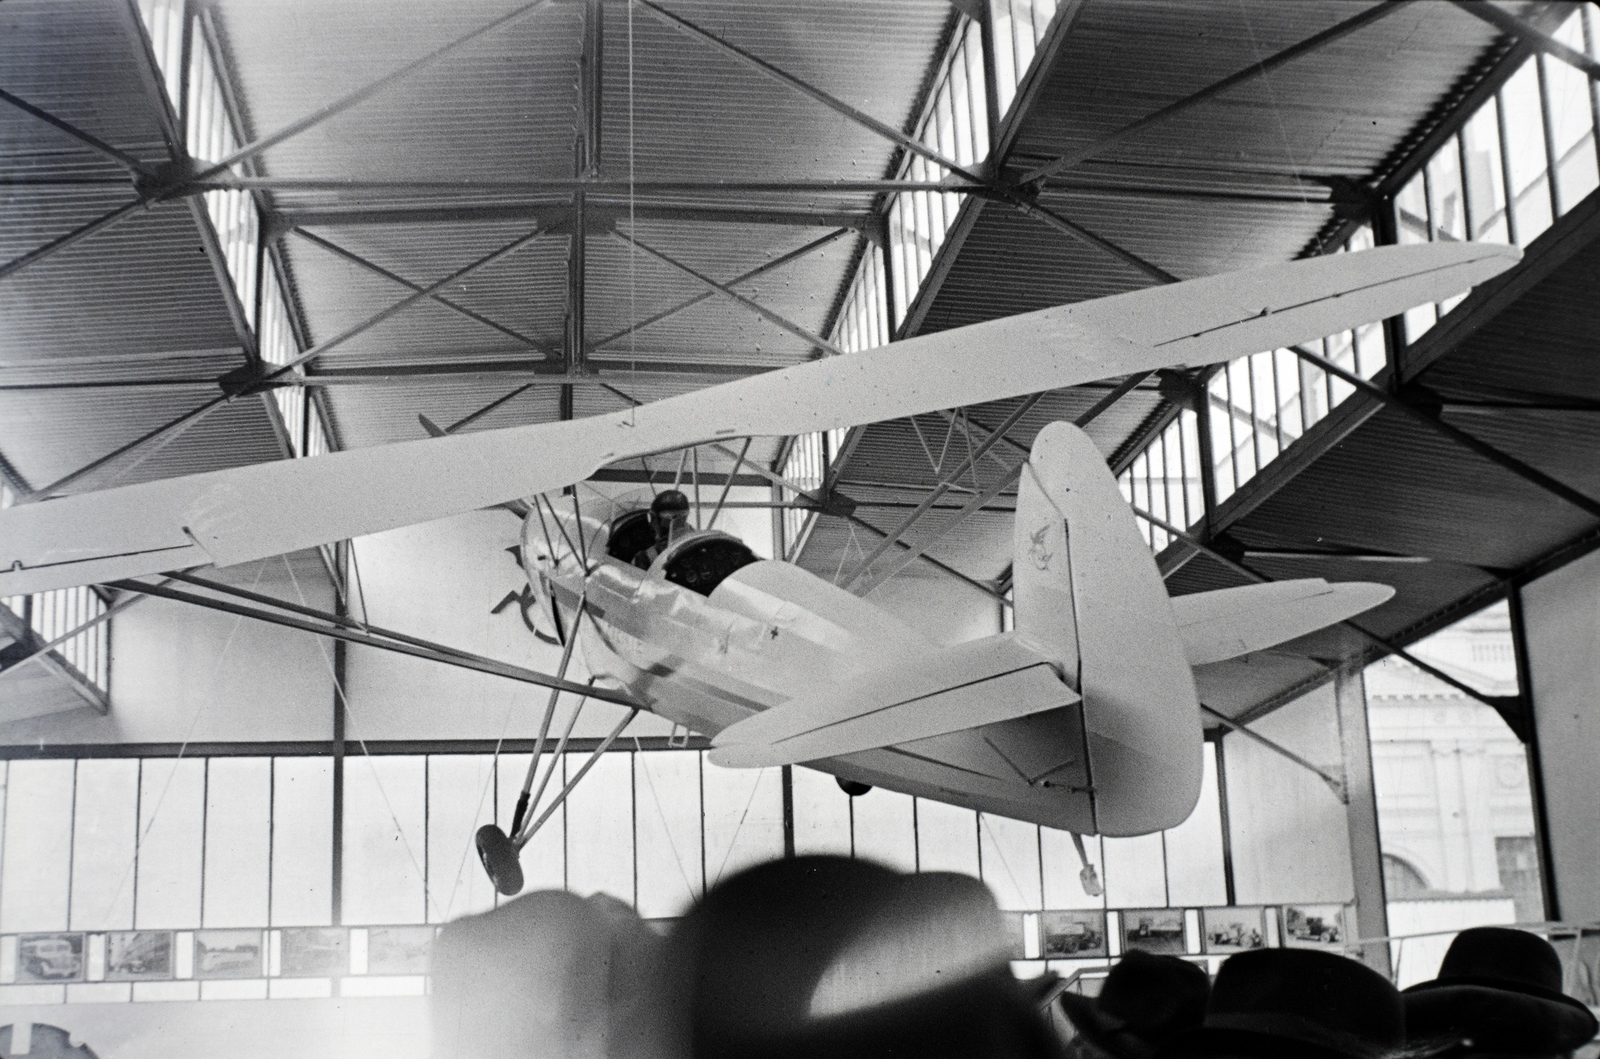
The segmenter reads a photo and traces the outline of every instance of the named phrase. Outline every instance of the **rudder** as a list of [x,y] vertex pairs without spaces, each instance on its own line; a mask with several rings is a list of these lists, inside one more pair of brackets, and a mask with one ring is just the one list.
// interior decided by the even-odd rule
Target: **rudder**
[[1086,434],[1067,423],[1053,423],[1039,433],[1020,481],[1014,535],[1014,609],[1017,633],[1057,662],[1082,696],[1097,827],[1106,835],[1139,835],[1170,827],[1187,818],[1198,797],[1202,775],[1200,714],[1193,682],[1168,596],[1149,549],[1100,452]]

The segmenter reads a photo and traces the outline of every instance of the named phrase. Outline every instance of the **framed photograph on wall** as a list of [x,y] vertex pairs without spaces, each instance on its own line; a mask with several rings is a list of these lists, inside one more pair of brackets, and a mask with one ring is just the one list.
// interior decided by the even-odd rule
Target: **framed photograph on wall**
[[348,952],[348,932],[345,928],[307,927],[284,929],[281,933],[280,967],[282,975],[288,977],[329,977],[348,973],[350,964]]
[[226,930],[203,930],[195,932],[194,970],[197,978],[265,978],[262,931],[253,929],[230,929]]
[[1186,952],[1184,910],[1171,908],[1131,909],[1121,911],[1123,952],[1136,949],[1156,954],[1181,955]]
[[18,935],[15,980],[18,984],[30,983],[36,984],[84,981],[86,969],[85,942],[83,933],[34,933]]
[[1282,935],[1285,947],[1317,948],[1341,952],[1347,938],[1344,921],[1344,905],[1285,905],[1282,910],[1283,922]]
[[430,926],[369,927],[367,973],[374,975],[414,975],[426,973],[432,945],[436,934],[435,928]]
[[1060,910],[1042,912],[1040,916],[1041,932],[1041,957],[1046,959],[1059,958],[1103,957],[1108,954],[1105,912],[1098,910]]
[[117,931],[108,933],[106,939],[106,981],[145,981],[170,979],[174,977],[174,939],[171,931]]
[[1267,930],[1265,908],[1261,906],[1206,908],[1201,910],[1202,948],[1205,953],[1224,955],[1265,947],[1267,943]]

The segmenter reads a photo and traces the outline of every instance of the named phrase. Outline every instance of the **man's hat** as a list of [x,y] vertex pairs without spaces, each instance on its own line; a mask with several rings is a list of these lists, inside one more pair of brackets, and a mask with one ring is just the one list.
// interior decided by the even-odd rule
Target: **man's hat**
[[1500,927],[1479,927],[1461,931],[1450,945],[1436,979],[1412,987],[1404,992],[1408,1037],[1414,1044],[1453,1039],[1471,1041],[1471,1049],[1535,1054],[1566,1052],[1592,1039],[1600,1028],[1593,1013],[1583,1003],[1562,993],[1562,967],[1555,949],[1546,940],[1524,931]]
[[1161,1059],[1193,1059],[1216,1056],[1281,1059],[1380,1059],[1405,1044],[1404,1011],[1399,993],[1386,978],[1358,962],[1331,953],[1305,949],[1259,949],[1236,954],[1224,963],[1214,983],[1204,1022],[1199,1029],[1180,1034],[1159,1051]]
[[1150,1059],[1160,1045],[1180,1032],[1201,1026],[1211,985],[1205,970],[1180,958],[1132,950],[1123,956],[1105,979],[1097,999],[1070,992],[1061,994],[1060,1001],[1080,1035],[1102,1050],[1122,1059]]
[[993,898],[978,880],[955,874],[903,875],[878,865],[837,857],[809,856],[776,861],[754,867],[718,885],[678,925],[668,943],[668,958],[678,994],[669,1005],[682,1021],[677,1030],[686,1053],[697,1059],[916,1056],[920,1059],[1028,1059],[1060,1055],[1060,1047],[1034,999],[1036,992],[1014,978],[1009,967],[1011,948]]

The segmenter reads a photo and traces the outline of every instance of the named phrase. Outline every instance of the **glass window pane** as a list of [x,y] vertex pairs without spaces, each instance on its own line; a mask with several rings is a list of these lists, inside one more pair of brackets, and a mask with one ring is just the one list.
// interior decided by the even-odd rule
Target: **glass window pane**
[[1428,162],[1426,187],[1429,197],[1429,220],[1432,228],[1430,241],[1463,241],[1466,235],[1464,208],[1464,196],[1461,184],[1459,146],[1453,137],[1443,145]]
[[77,763],[76,798],[73,820],[73,867],[71,913],[71,928],[88,930],[131,929],[133,917],[133,869],[138,830],[139,761],[127,760],[82,760]]
[[916,802],[918,871],[949,871],[980,877],[976,813],[972,810],[920,798]]
[[[566,885],[565,806],[556,810],[522,850],[520,860],[524,876],[524,892],[549,889],[564,889]],[[498,798],[494,821],[505,831],[511,828],[515,809],[532,754],[502,754],[498,766]],[[556,759],[556,773],[541,800],[543,805],[549,805],[555,792],[559,791],[566,780],[562,759]],[[543,767],[548,767],[550,756],[547,752]]]
[[[1596,188],[1600,175],[1597,169],[1590,81],[1586,74],[1565,62],[1545,55],[1545,79],[1556,158],[1557,196],[1562,212],[1569,210]],[[1568,18],[1556,35],[1558,40],[1581,52],[1583,48],[1582,17],[1576,10]]]
[[[1544,919],[1526,751],[1493,709],[1437,681],[1397,657],[1367,667],[1365,678],[1377,805],[1391,934],[1462,928],[1486,923],[1537,922]],[[1518,687],[1508,611],[1503,601],[1413,645],[1420,658],[1454,672],[1491,695],[1516,695]],[[1407,942],[1399,973],[1407,984],[1430,976],[1437,964],[1424,956],[1425,942]]]
[[269,907],[271,831],[271,760],[264,757],[218,758],[208,760],[206,792],[206,827],[202,925],[206,927],[259,927],[268,923]]
[[279,757],[273,760],[271,926],[331,924],[332,828],[332,760],[324,757]]
[[1013,23],[1011,11],[1011,0],[992,0],[990,6],[999,114],[1005,116],[1013,99],[1018,78],[1012,50]]
[[205,760],[198,759],[147,758],[142,761],[140,795],[140,839],[135,890],[135,926],[140,929],[191,928],[200,925],[205,784]]
[[1428,207],[1424,174],[1420,171],[1412,177],[1396,196],[1395,205],[1399,244],[1409,244],[1428,242],[1431,238],[1428,216]]
[[[567,844],[567,886],[582,896],[603,892],[632,905],[635,899],[634,884],[633,779],[630,753],[617,751],[604,754],[578,784],[566,802],[568,823]],[[574,776],[590,755],[567,754],[567,775]]]
[[1481,108],[1466,124],[1460,134],[1464,159],[1464,181],[1473,240],[1506,243],[1509,239],[1506,221],[1506,202],[1496,108],[1492,101]]
[[702,845],[699,755],[693,751],[645,751],[635,755],[634,775],[638,892],[636,906],[641,916],[648,918],[681,916],[704,891],[704,861]]
[[15,761],[9,762],[8,772],[3,859],[0,863],[0,930],[8,932],[65,929],[68,924],[69,876],[72,847],[72,816],[74,785],[73,761]]
[[1208,743],[1204,745],[1203,762],[1204,767],[1201,796],[1187,821],[1163,833],[1169,898],[1173,906],[1226,905],[1226,888],[1223,864],[1222,827],[1214,744]]
[[851,802],[832,775],[797,766],[792,771],[792,781],[794,809],[795,848],[797,855],[818,854],[834,854],[848,856],[852,854]]
[[[1105,907],[1105,896],[1092,897],[1085,892],[1080,878],[1082,866],[1069,833],[1042,826],[1040,833],[1042,856],[1043,893],[1044,907],[1052,909],[1080,909]],[[1086,836],[1084,840],[1086,855],[1103,883],[1106,876],[1101,840],[1096,836]]]
[[875,790],[851,800],[855,856],[880,863],[902,871],[915,871],[917,866],[916,813],[913,797],[901,793],[880,789]]
[[342,901],[343,922],[350,924],[400,924],[425,922],[430,898],[425,889],[425,758],[419,755],[376,756],[364,755],[347,759],[345,769]]
[[987,814],[979,814],[980,854],[983,881],[988,885],[1002,909],[1017,911],[1037,910],[1043,907],[1039,827],[1033,824]]
[[1547,173],[1547,165],[1536,63],[1529,62],[1507,81],[1500,94],[1505,131],[1505,146],[1512,184],[1513,216],[1518,244],[1529,244],[1550,225],[1552,218]]
[[477,856],[475,838],[477,827],[492,817],[494,792],[494,757],[488,754],[431,755],[427,768],[427,869],[430,921],[445,922],[494,907],[494,889]]
[[1104,882],[1107,904],[1112,907],[1153,907],[1167,905],[1166,871],[1162,835],[1157,833],[1133,838],[1104,838],[1102,842],[1105,865]]
[[781,773],[778,768],[750,769],[729,769],[716,766],[702,756],[706,871],[708,888],[743,868],[782,857],[784,851]]

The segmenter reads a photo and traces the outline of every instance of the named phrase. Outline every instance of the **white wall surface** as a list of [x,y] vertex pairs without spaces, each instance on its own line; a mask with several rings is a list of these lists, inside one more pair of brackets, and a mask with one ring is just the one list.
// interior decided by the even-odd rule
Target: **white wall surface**
[[[1235,732],[1223,740],[1236,895],[1238,904],[1349,902],[1354,896],[1345,807],[1318,775]],[[1250,724],[1252,729],[1338,776],[1343,766],[1333,686],[1328,684]]]
[[[86,708],[0,726],[0,744],[284,740],[324,740],[331,737],[333,690],[330,643],[311,634],[167,600],[150,597],[111,619],[111,712],[105,716]],[[326,610],[333,606],[326,574],[313,556],[296,555],[292,571],[281,557],[224,571],[202,570],[201,576]]]
[[1572,921],[1600,920],[1600,766],[1600,622],[1600,553],[1593,553],[1528,585],[1522,593],[1531,674],[1530,680],[1549,828],[1554,881],[1561,919]]

